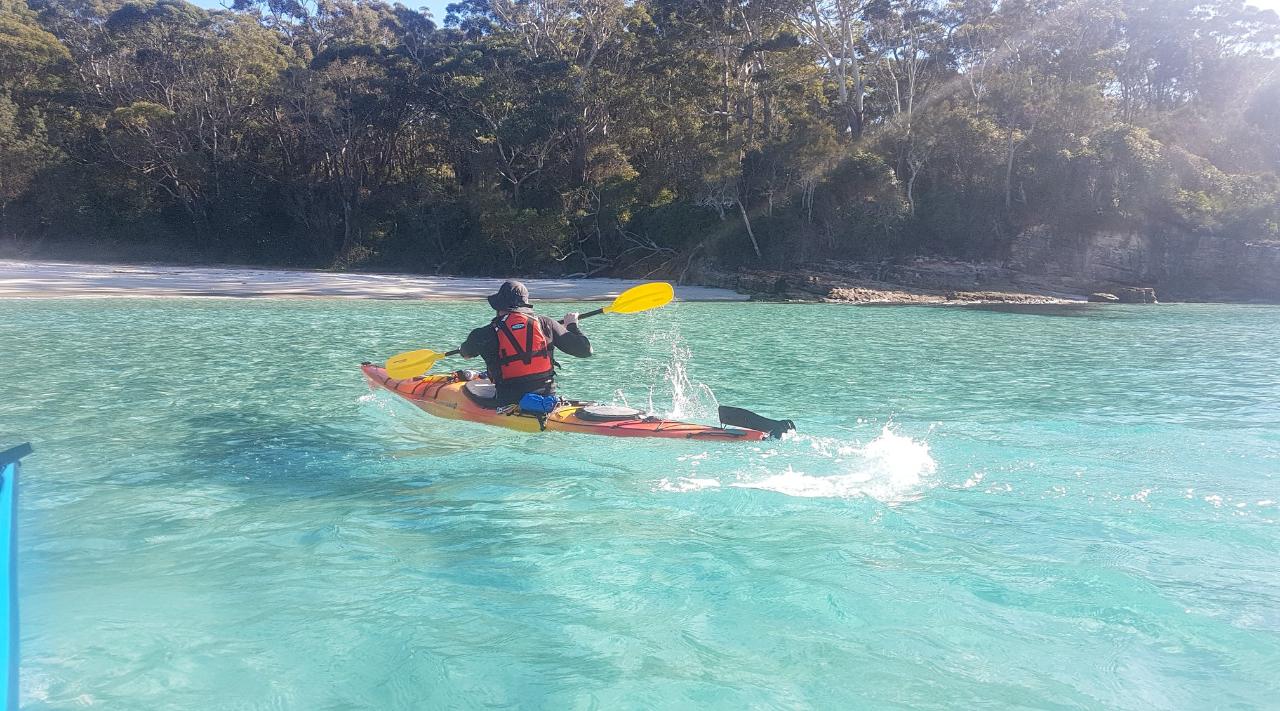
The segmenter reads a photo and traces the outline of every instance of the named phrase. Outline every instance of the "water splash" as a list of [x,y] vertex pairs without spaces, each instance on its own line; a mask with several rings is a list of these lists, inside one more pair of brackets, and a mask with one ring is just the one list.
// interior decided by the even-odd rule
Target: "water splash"
[[719,403],[713,391],[708,385],[695,380],[690,376],[689,365],[692,360],[692,349],[685,344],[677,330],[661,334],[655,334],[655,338],[670,339],[670,358],[657,369],[654,383],[649,387],[648,400],[648,410],[673,419],[716,419]]
[[[739,488],[763,489],[797,497],[823,497],[834,498],[869,497],[885,503],[899,503],[916,500],[922,495],[928,477],[936,472],[937,464],[930,454],[927,444],[898,433],[886,425],[877,437],[862,447],[832,438],[797,435],[792,439],[808,445],[811,451],[836,464],[840,472],[831,474],[803,471],[788,463],[785,471],[758,479],[738,481],[730,485]],[[805,468],[813,469],[811,463]]]
[[876,437],[864,445],[835,438],[795,434],[788,435],[772,449],[752,451],[755,465],[728,482],[710,476],[706,469],[727,463],[704,455],[682,458],[681,463],[689,468],[686,476],[661,479],[655,487],[658,491],[682,493],[727,487],[764,490],[801,498],[851,498],[868,497],[890,505],[918,500],[930,485],[930,478],[937,470],[937,464],[931,455],[927,444],[884,426]]

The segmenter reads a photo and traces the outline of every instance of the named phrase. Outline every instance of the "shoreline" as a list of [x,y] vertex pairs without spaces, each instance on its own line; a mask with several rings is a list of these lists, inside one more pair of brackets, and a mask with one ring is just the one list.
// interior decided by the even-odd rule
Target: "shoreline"
[[[0,298],[155,298],[178,297],[205,298],[331,298],[389,300],[477,300],[496,291],[502,280],[498,278],[441,276],[228,267],[127,264],[95,264],[38,260],[0,260]],[[529,287],[535,302],[610,300],[638,281],[611,278],[573,279],[528,278],[523,280]],[[750,297],[728,289],[696,286],[676,286],[676,298],[683,301],[720,302],[748,301]]]
[[[493,278],[267,268],[250,266],[226,266],[129,263],[87,263],[56,260],[0,259],[0,299],[212,298],[231,299],[353,299],[415,301],[478,300],[495,291],[502,280]],[[797,290],[786,294],[769,293],[752,283],[727,283],[714,279],[703,279],[703,285],[676,286],[676,299],[688,302],[770,302],[893,305],[1062,304],[1083,303],[1083,299],[1061,298],[1039,294],[990,291],[945,294],[912,286],[878,282],[849,283],[829,295]],[[614,278],[524,278],[536,301],[608,301],[639,281]]]
[[[406,301],[475,301],[495,291],[503,279],[491,277],[469,277],[230,266],[135,263],[97,263],[36,259],[0,259],[0,299],[200,298],[205,299],[356,299]],[[1031,306],[1087,305],[1089,297],[1064,284],[1012,283],[1006,279],[955,278],[953,273],[923,271],[879,279],[840,268],[812,272],[802,267],[792,270],[741,270],[734,272],[705,269],[691,275],[698,285],[675,286],[677,300],[688,302],[746,302],[866,305],[974,306],[978,305]],[[643,280],[611,278],[529,278],[523,278],[537,302],[607,301]],[[1269,303],[1273,302],[1206,298],[1207,303]]]

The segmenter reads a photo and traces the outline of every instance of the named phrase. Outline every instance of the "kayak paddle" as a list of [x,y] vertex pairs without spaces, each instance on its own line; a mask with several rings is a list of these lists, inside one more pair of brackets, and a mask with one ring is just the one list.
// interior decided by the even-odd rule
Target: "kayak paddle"
[[759,415],[746,409],[727,406],[719,406],[718,411],[719,419],[722,424],[765,432],[769,434],[770,439],[779,439],[787,432],[796,430],[792,420],[773,420]]
[[[608,305],[579,315],[579,320],[605,313],[621,313],[626,314],[637,313],[664,306],[674,298],[673,286],[665,282],[651,282],[632,287],[621,294]],[[404,379],[420,375],[431,369],[438,360],[460,354],[460,349],[455,349],[442,354],[429,349],[422,349],[396,355],[386,361],[385,368],[388,376],[397,379]]]
[[387,361],[385,367],[389,377],[397,379],[403,379],[423,374],[432,368],[438,360],[461,353],[459,348],[445,353],[439,353],[429,349],[422,349],[395,355]]

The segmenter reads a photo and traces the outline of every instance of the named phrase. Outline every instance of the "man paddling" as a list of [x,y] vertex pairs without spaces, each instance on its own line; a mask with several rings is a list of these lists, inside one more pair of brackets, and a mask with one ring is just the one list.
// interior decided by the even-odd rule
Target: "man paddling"
[[503,283],[498,292],[486,298],[497,315],[488,325],[473,330],[459,349],[463,358],[481,356],[485,362],[489,377],[496,387],[496,405],[516,404],[527,393],[550,395],[555,393],[554,352],[557,348],[575,357],[588,357],[592,355],[591,343],[579,328],[577,312],[566,313],[562,323],[548,317],[535,314],[530,303],[528,289],[519,281],[510,280]]

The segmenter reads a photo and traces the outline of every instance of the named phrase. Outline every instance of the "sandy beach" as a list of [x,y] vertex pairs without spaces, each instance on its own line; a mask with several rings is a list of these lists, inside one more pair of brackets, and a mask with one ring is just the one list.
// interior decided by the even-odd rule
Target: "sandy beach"
[[[0,260],[0,297],[163,297],[167,296],[263,298],[326,297],[405,300],[422,299],[478,299],[497,290],[500,279],[240,268],[68,263],[47,261]],[[618,279],[526,279],[526,283],[536,301],[576,301],[609,300],[638,282]],[[676,299],[687,301],[744,301],[750,297],[726,289],[677,286]]]

